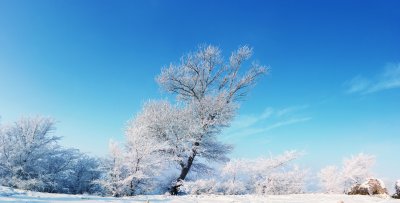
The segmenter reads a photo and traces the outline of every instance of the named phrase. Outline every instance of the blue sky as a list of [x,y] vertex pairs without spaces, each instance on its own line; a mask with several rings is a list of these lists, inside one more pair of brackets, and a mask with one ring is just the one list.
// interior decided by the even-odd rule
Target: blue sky
[[51,116],[57,119],[57,134],[64,137],[62,143],[96,155],[105,155],[109,138],[123,140],[124,123],[136,114],[144,102],[150,99],[166,98],[166,94],[161,92],[154,79],[163,66],[178,60],[181,55],[204,43],[219,45],[226,55],[240,45],[248,44],[254,47],[254,59],[272,68],[271,73],[261,80],[241,106],[238,116],[231,128],[226,130],[221,139],[234,144],[236,148],[230,157],[252,157],[279,153],[287,149],[303,150],[307,153],[301,160],[303,165],[315,169],[330,164],[339,164],[343,157],[362,152],[377,155],[377,164],[374,170],[384,178],[396,178],[400,162],[397,155],[400,148],[400,26],[400,1],[301,1],[293,0],[259,1],[96,1],[14,1],[2,0],[0,4],[0,113],[2,123],[11,122],[24,115],[40,115]]

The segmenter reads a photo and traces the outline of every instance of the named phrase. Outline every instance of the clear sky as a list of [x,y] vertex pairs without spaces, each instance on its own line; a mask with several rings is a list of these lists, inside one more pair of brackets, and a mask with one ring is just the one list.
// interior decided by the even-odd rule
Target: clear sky
[[230,129],[226,130],[221,139],[234,144],[236,148],[230,157],[252,157],[279,153],[287,149],[303,150],[306,154],[301,160],[302,164],[315,170],[329,164],[339,164],[343,157],[361,152],[373,154],[377,157],[376,173],[383,178],[399,178],[400,120],[400,0],[372,1],[362,0],[356,1],[340,0],[314,1],[282,0],[270,1],[141,1],[79,1],[75,0],[39,1],[0,0],[0,113],[2,123],[11,122],[24,115],[41,115],[54,117],[57,121],[57,134],[63,137],[62,144],[96,155],[105,155],[109,138],[122,141],[125,122],[136,114],[144,102],[150,99],[166,98],[166,94],[161,92],[154,79],[164,65],[177,61],[181,55],[194,49],[197,45],[207,43],[220,46],[226,55],[240,45],[248,44],[254,47],[254,59],[272,68],[271,73],[261,80],[241,106],[238,117]]

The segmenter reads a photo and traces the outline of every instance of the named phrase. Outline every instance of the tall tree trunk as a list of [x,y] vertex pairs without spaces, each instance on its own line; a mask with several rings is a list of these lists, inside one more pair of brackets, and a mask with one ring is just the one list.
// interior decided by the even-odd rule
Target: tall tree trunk
[[182,167],[181,172],[179,176],[174,184],[170,189],[170,191],[169,191],[171,195],[177,195],[179,190],[179,188],[181,185],[181,181],[185,180],[186,177],[189,172],[192,165],[195,157],[196,157],[196,151],[194,150],[192,150],[192,154],[189,157],[186,164]]

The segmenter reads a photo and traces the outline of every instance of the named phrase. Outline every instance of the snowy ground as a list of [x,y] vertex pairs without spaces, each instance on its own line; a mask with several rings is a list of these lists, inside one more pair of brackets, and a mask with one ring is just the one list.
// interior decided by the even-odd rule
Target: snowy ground
[[242,195],[244,196],[214,196],[210,195],[190,196],[168,196],[164,195],[142,196],[138,196],[130,198],[121,198],[103,197],[83,195],[76,195],[54,194],[42,193],[17,190],[13,190],[0,186],[0,202],[41,202],[39,203],[48,202],[55,202],[59,203],[63,202],[67,203],[80,202],[94,203],[95,202],[121,203],[136,202],[147,202],[152,203],[163,202],[186,203],[192,203],[204,202],[219,203],[250,202],[259,203],[263,202],[270,203],[346,203],[368,203],[372,202],[387,203],[400,203],[400,200],[390,199],[392,198],[386,198],[363,196],[333,195],[319,194],[284,195],[266,196]]

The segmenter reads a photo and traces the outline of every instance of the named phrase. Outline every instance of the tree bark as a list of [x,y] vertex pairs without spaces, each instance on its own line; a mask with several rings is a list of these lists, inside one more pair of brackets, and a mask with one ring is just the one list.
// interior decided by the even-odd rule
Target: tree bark
[[170,191],[169,191],[171,195],[177,195],[179,190],[179,188],[182,184],[181,185],[181,181],[185,180],[186,177],[193,163],[194,159],[196,155],[196,151],[194,149],[191,156],[189,156],[189,157],[186,164],[182,167],[181,172],[175,183],[170,189]]

